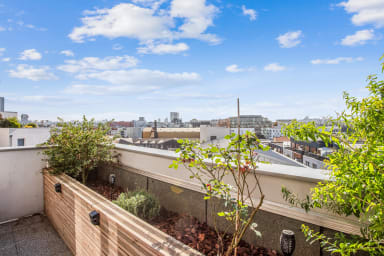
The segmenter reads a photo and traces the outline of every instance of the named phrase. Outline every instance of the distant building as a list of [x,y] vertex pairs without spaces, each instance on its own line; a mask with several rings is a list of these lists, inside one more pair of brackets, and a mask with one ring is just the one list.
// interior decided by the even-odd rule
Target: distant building
[[21,114],[21,124],[24,126],[29,123],[29,116],[26,114]]
[[143,128],[139,127],[125,127],[120,129],[120,135],[124,138],[131,138],[135,139],[142,138],[142,134]]
[[[200,139],[200,128],[157,128],[158,139],[159,138],[189,138]],[[143,137],[144,139],[151,138],[151,136],[153,128],[151,127],[147,127],[143,129]]]
[[294,120],[292,119],[280,119],[276,120],[277,125],[289,124]]
[[204,120],[192,119],[191,121],[190,119],[190,123],[189,121],[191,127],[194,128],[200,127],[202,125],[207,126],[211,126],[211,121],[209,120]]
[[297,121],[305,123],[314,122],[315,124],[315,125],[319,126],[326,125],[329,120],[328,118],[309,118],[307,115],[304,119],[300,120]]
[[0,112],[0,114],[1,118],[5,119],[12,118],[18,118],[18,114],[17,112],[3,111],[5,112]]
[[132,121],[113,121],[115,122],[111,122],[110,126],[114,128],[127,127],[134,127],[134,122]]
[[[272,122],[267,118],[260,115],[240,115],[240,127],[243,128],[255,128],[270,127],[272,126]],[[229,119],[231,128],[236,128],[237,126],[238,118],[236,117],[230,117]]]
[[46,142],[50,136],[50,128],[0,128],[0,147],[12,147],[31,146],[35,146],[42,143]]
[[211,126],[220,127],[225,127],[230,128],[230,119],[228,118],[224,119],[217,119],[211,120]]
[[147,126],[147,123],[144,117],[139,117],[139,120],[135,120],[133,121],[134,125],[134,127],[138,127],[142,128]]
[[201,143],[206,142],[211,142],[217,140],[223,139],[226,135],[230,134],[230,130],[229,128],[221,127],[214,127],[204,126],[200,126],[200,141]]
[[5,110],[5,98],[4,97],[0,97],[0,112],[4,112]]
[[174,124],[181,124],[182,122],[181,117],[180,119],[180,114],[177,112],[170,112],[170,122]]
[[267,139],[273,140],[272,139],[274,138],[283,136],[283,133],[281,132],[282,126],[275,126],[271,127],[265,127],[261,128],[261,134]]
[[[247,132],[255,133],[255,129],[253,128],[240,128],[240,135],[242,135],[246,133]],[[238,128],[230,128],[230,132],[231,134],[233,133],[238,134]]]
[[121,139],[119,140],[119,144],[124,144],[138,146],[150,148],[153,148],[165,150],[174,150],[180,147],[180,145],[175,138],[162,139],[158,138],[137,139],[133,139],[129,138],[127,139]]

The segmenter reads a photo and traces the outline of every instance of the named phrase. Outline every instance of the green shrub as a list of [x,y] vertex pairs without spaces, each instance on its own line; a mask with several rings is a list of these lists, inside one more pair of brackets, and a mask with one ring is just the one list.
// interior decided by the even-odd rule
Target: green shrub
[[49,164],[50,169],[50,173],[54,175],[64,173],[72,177],[82,181],[83,184],[86,184],[89,174],[101,164],[113,164],[117,156],[111,151],[114,147],[111,140],[107,135],[110,128],[108,123],[95,123],[94,119],[88,120],[83,116],[83,121],[65,122],[59,118],[60,124],[60,128],[55,128],[51,129],[51,136],[44,145],[48,146],[43,152]]
[[158,201],[154,196],[147,192],[142,190],[137,191],[125,193],[120,194],[118,198],[113,202],[122,208],[139,217],[144,219],[151,220],[158,216],[160,211],[160,205]]

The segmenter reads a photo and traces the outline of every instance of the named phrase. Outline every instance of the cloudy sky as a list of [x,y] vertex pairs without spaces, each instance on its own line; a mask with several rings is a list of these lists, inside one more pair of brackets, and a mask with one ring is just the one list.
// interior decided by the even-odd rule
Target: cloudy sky
[[366,93],[364,89],[367,74],[379,72],[379,58],[384,52],[384,0],[336,0],[332,1],[280,0],[135,0],[128,1],[104,0],[83,1],[75,0],[59,1],[39,0],[0,0],[0,96],[6,96],[6,110],[29,114],[32,119],[54,119],[58,116],[74,120],[84,114],[99,119],[132,120],[144,115],[149,120],[168,117],[171,110],[180,112],[184,120],[221,118],[236,115],[236,98],[240,97],[242,114],[261,114],[272,119],[328,116],[343,109],[342,92],[347,91],[360,97]]

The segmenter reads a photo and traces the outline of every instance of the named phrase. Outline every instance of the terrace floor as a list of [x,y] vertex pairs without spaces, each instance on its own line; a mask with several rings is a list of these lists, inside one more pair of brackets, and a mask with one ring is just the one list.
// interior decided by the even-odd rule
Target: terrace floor
[[65,244],[61,239],[49,221],[46,216],[38,214],[33,216],[20,219],[19,220],[0,225],[0,256],[25,256],[29,255],[47,256],[55,255],[60,256],[73,256]]

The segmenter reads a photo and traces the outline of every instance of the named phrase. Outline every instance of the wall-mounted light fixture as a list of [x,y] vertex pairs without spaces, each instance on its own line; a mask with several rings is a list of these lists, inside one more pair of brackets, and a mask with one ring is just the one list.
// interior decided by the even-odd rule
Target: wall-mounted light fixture
[[62,192],[61,185],[60,183],[56,183],[54,186],[55,190],[57,193],[61,193]]
[[116,175],[114,174],[110,174],[109,177],[109,182],[112,186],[115,185],[116,181]]
[[100,225],[100,214],[96,211],[95,210],[89,213],[90,220],[93,225]]
[[285,256],[292,256],[295,249],[295,234],[293,231],[289,230],[283,230],[280,237],[280,243],[281,249],[284,255]]

